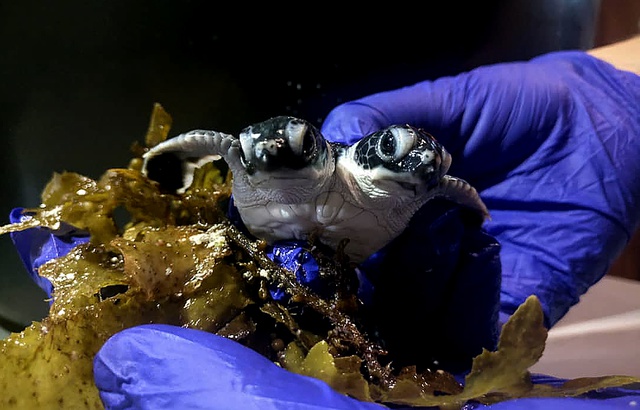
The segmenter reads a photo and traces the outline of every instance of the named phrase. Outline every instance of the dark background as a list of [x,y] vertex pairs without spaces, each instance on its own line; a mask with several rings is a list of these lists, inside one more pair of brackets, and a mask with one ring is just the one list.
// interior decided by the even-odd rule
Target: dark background
[[[78,1],[45,2],[0,0],[0,215],[7,215],[14,206],[38,206],[40,192],[54,171],[70,170],[96,178],[107,168],[127,165],[131,141],[143,139],[153,103],[159,101],[174,118],[172,135],[199,127],[234,133],[245,126],[276,115],[290,114],[320,123],[333,106],[375,92],[464,71],[482,64],[525,59],[550,51],[593,47],[599,0],[541,0],[420,2],[420,10],[383,2],[384,8],[363,9],[351,16],[346,10],[314,3],[281,9],[205,1]],[[0,315],[22,326],[47,314],[44,296],[25,273],[7,235],[0,238]]]

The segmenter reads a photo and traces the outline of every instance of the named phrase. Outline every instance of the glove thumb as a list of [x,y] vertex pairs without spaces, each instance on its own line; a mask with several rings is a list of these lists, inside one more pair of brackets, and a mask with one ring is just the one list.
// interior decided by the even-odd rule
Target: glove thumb
[[122,331],[107,341],[94,359],[94,376],[101,398],[107,409],[227,409],[231,408],[246,409],[353,409],[357,410],[380,409],[378,404],[360,402],[333,390],[321,380],[294,374],[279,367],[260,354],[232,340],[206,332],[165,325],[144,325]]

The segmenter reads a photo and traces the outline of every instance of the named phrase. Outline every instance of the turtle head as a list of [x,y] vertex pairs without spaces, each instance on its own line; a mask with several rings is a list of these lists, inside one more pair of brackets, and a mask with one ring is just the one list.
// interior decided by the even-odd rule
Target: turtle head
[[370,134],[351,147],[351,156],[353,161],[363,170],[374,185],[379,186],[391,186],[391,190],[396,187],[415,191],[436,186],[447,172],[451,163],[451,157],[441,144],[436,141],[434,137],[421,129],[406,125],[395,125]]
[[317,183],[317,178],[325,176],[333,172],[330,164],[331,154],[329,145],[318,129],[308,122],[297,118],[286,116],[278,116],[248,127],[242,130],[239,135],[241,150],[241,159],[250,183],[255,186],[276,187],[290,183],[295,184],[306,181]]

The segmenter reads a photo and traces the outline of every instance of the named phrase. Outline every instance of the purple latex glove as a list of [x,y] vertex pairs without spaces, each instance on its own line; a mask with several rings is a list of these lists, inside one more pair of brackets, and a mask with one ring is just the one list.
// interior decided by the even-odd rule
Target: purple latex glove
[[[424,127],[438,137],[454,155],[453,175],[464,177],[481,189],[493,214],[492,231],[509,245],[503,256],[516,254],[515,249],[532,249],[546,255],[540,248],[550,240],[527,242],[523,224],[532,228],[539,238],[552,233],[551,240],[561,235],[552,228],[562,222],[553,220],[553,213],[575,205],[576,211],[560,213],[558,218],[575,217],[578,222],[585,218],[581,211],[596,219],[592,227],[578,230],[580,237],[599,240],[587,234],[608,229],[609,215],[623,216],[611,221],[630,222],[629,232],[637,223],[638,216],[616,184],[613,192],[597,183],[612,203],[606,208],[585,178],[559,183],[566,193],[575,190],[584,194],[582,201],[564,203],[558,193],[555,175],[547,175],[547,183],[557,190],[540,204],[545,223],[535,225],[512,218],[511,223],[496,230],[497,224],[515,211],[507,211],[515,204],[525,218],[532,210],[507,194],[503,203],[494,196],[508,182],[525,180],[528,173],[555,170],[553,160],[559,158],[572,164],[568,169],[581,176],[590,169],[567,149],[591,126],[592,138],[589,158],[599,158],[603,147],[625,151],[631,156],[630,135],[638,134],[637,109],[639,80],[580,54],[565,53],[546,57],[527,64],[487,67],[460,76],[368,98],[359,103],[350,103],[334,111],[325,124],[326,136],[349,141],[385,124],[407,122]],[[298,408],[381,408],[377,405],[356,402],[336,393],[320,382],[283,371],[252,351],[228,340],[206,333],[166,326],[148,326],[125,330],[109,340],[95,359],[95,378],[107,408]],[[451,235],[449,255],[459,252],[460,241],[467,233],[467,229],[442,229],[466,221],[460,209],[453,207],[437,217],[426,209],[398,241],[365,263],[362,268],[373,282],[400,286],[401,282],[384,276],[384,260],[398,261],[397,256],[425,257],[424,253],[406,247],[439,234]],[[629,408],[630,402],[638,402],[638,395],[625,396],[627,392],[607,390],[613,398],[586,399],[519,400],[492,406],[501,409],[588,409]],[[442,289],[459,295],[449,300],[459,301],[490,288],[481,275],[474,277],[472,268],[460,276],[455,268]],[[552,299],[524,282],[526,288],[542,297],[547,313],[557,311],[555,303],[568,303],[566,298]],[[626,169],[610,165],[609,169],[596,168],[597,182],[611,179],[609,172]],[[551,267],[565,258],[573,269],[577,262],[558,251],[559,260],[547,257],[541,260]],[[516,193],[537,194],[530,180],[524,187],[510,185]],[[587,108],[597,114],[590,123],[570,120],[570,116],[589,117]],[[588,88],[600,97],[598,108],[588,104]],[[614,253],[627,238],[611,246],[608,238],[598,242]],[[601,275],[613,256],[608,254],[604,263],[589,270]],[[611,127],[595,127],[608,118],[617,118]],[[496,261],[480,259],[473,262],[485,267]],[[510,280],[502,289],[513,288],[514,277],[507,275]],[[478,306],[478,311],[494,309],[485,303]],[[521,260],[509,258],[509,270]],[[407,264],[419,273],[423,264]],[[511,313],[508,299],[503,305],[505,313]],[[583,258],[592,260],[595,256],[579,251]],[[484,148],[477,143],[484,138],[489,146]],[[465,328],[460,325],[459,336],[465,337]],[[586,65],[578,69],[572,64],[576,61]],[[569,172],[565,168],[557,177],[561,178]],[[635,165],[626,161],[630,173]],[[561,207],[544,207],[555,204],[566,204]],[[443,203],[435,202],[430,206],[441,207]],[[544,281],[539,275],[533,284]],[[483,243],[476,237],[471,244]],[[537,157],[538,167],[531,163]]]
[[[162,325],[146,325],[125,330],[108,340],[94,362],[94,371],[98,388],[107,409],[226,409],[292,409],[309,410],[330,409],[371,410],[386,408],[377,404],[360,402],[338,393],[319,380],[294,374],[282,369],[252,350],[232,341],[216,335],[194,330]],[[464,409],[488,408],[503,410],[543,409],[548,410],[579,410],[633,409],[640,401],[640,392],[617,389],[608,389],[582,399],[519,399],[490,406],[468,405]],[[541,377],[545,383],[561,382],[559,380]],[[534,382],[541,379],[534,376]]]
[[[389,283],[382,292],[373,292],[364,277],[359,290],[361,298],[369,301],[365,309],[375,316],[372,320],[387,327],[393,325],[407,326],[401,338],[388,337],[389,348],[399,352],[393,359],[400,364],[429,363],[435,359],[450,370],[467,368],[471,358],[479,353],[482,348],[493,348],[496,340],[496,326],[499,289],[500,268],[497,242],[482,231],[476,214],[449,202],[434,200],[416,214],[406,232],[390,245],[374,255],[362,265],[372,277],[391,269],[401,269],[397,283]],[[13,234],[12,238],[31,275],[44,290],[51,294],[51,283],[37,275],[37,268],[47,261],[64,255],[75,246],[88,240],[87,236],[66,228],[64,234],[43,228],[36,228]],[[297,280],[328,298],[333,285],[324,281],[312,256],[304,248],[305,244],[290,241],[275,244],[268,248],[268,255],[279,264],[295,272]],[[398,317],[384,303],[401,304],[409,294],[414,302],[409,311]],[[424,317],[430,318],[428,324],[430,329],[438,329],[439,337],[424,338],[420,327],[412,326],[414,322],[425,323]],[[96,371],[96,382],[100,386],[120,376],[103,368]],[[108,344],[99,354],[100,360],[110,360],[109,356],[120,354]],[[11,222],[17,222],[23,217],[19,208],[11,213]],[[285,303],[284,296],[274,288],[271,295]],[[103,395],[108,406],[117,395]],[[352,403],[333,393],[333,401]],[[149,333],[150,347],[154,342],[157,333]],[[153,359],[140,354],[141,363]],[[289,373],[292,384],[299,377]],[[402,290],[403,280],[411,290]],[[184,399],[175,392],[177,401]],[[229,342],[224,346],[230,346],[236,342]]]
[[[396,366],[414,365],[439,368],[452,372],[460,372],[469,368],[473,357],[481,353],[483,349],[495,349],[498,335],[498,315],[501,269],[498,242],[481,228],[481,219],[477,213],[446,200],[434,199],[425,204],[413,217],[404,232],[389,244],[359,265],[360,287],[357,294],[365,304],[363,311],[366,333],[379,335],[383,339],[390,358]],[[307,243],[300,241],[281,241],[267,248],[267,255],[277,263],[295,273],[297,279],[323,297],[330,297],[334,280],[319,275],[316,262],[305,249]],[[248,234],[232,201],[228,216],[242,230]],[[285,301],[287,296],[280,289],[272,289],[271,294],[276,300]],[[439,337],[424,337],[424,329]]]
[[[531,293],[537,294],[543,302],[548,324],[554,324],[589,286],[600,278],[638,225],[640,185],[634,181],[640,170],[640,79],[584,54],[567,52],[547,55],[529,62],[485,67],[464,74],[369,97],[336,108],[326,120],[323,132],[336,140],[351,141],[387,125],[406,122],[430,130],[450,151],[455,159],[450,174],[465,178],[479,189],[494,218],[485,227],[502,242],[503,265],[502,310],[507,316]],[[128,408],[134,405],[151,408],[189,407],[193,408],[372,409],[377,406],[349,400],[316,381],[285,372],[245,348],[216,336],[183,329],[153,326],[128,329],[108,341],[95,360],[96,381],[109,408]],[[609,389],[583,399],[523,399],[498,404],[490,407],[505,410],[544,409],[631,409],[640,402],[640,394]],[[372,264],[364,267],[373,282],[394,283]],[[407,243],[422,232],[412,231],[405,236]]]
[[[89,237],[87,233],[73,229],[70,225],[66,225],[65,228],[56,232],[45,228],[30,229],[25,231],[11,233],[10,236],[18,252],[21,259],[28,271],[31,278],[46,292],[48,296],[52,295],[53,286],[49,280],[38,275],[37,270],[41,265],[52,259],[66,255],[72,249],[77,245],[88,241]],[[11,211],[9,218],[11,223],[18,223],[30,216],[25,213],[23,208],[16,208]]]
[[501,258],[503,266],[501,304],[501,313],[508,316],[531,294],[537,294],[544,307],[547,323],[550,327],[559,320],[587,289],[603,276],[637,227],[640,219],[640,138],[640,76],[619,70],[582,52],[558,52],[537,58],[529,62],[482,67],[464,74],[374,95],[337,107],[326,119],[322,131],[329,138],[347,143],[391,124],[406,123],[423,128],[434,135],[452,154],[454,160],[449,174],[465,179],[478,189],[493,218],[484,228],[502,244]]

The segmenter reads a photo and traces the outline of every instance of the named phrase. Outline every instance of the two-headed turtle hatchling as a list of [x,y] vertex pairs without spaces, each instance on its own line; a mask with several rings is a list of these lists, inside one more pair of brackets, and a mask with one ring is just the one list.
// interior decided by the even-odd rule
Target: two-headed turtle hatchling
[[[194,168],[221,155],[233,173],[232,191],[235,205],[247,229],[256,237],[271,243],[280,240],[307,240],[312,237],[335,249],[343,239],[349,238],[344,252],[355,262],[359,263],[391,241],[403,231],[416,211],[432,198],[443,197],[475,209],[485,217],[488,213],[475,189],[463,180],[446,175],[452,159],[445,149],[427,132],[408,125],[395,125],[369,135],[350,146],[330,142],[309,122],[297,118],[281,116],[247,127],[237,137],[214,131],[195,130],[168,140],[152,148],[145,154],[143,170],[150,178],[162,182],[167,177],[174,190],[184,190],[191,184]],[[173,161],[175,172],[168,176],[162,176],[160,170]]]

